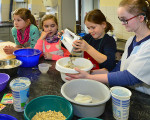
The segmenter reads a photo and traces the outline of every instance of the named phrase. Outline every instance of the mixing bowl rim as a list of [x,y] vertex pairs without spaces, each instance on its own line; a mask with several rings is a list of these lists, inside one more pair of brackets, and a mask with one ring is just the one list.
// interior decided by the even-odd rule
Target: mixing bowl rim
[[[0,68],[0,70],[7,70],[11,69],[16,68],[22,65],[22,61],[19,60],[14,58],[15,59],[10,59],[8,60],[15,60],[19,62],[20,64],[14,67],[10,68]],[[5,60],[0,60],[1,61],[7,61],[8,59],[4,59]]]
[[8,74],[4,73],[0,73],[0,74],[4,74],[9,78],[3,82],[0,82],[0,86],[1,85],[8,82],[10,78],[10,76]]
[[[132,94],[132,92],[128,89],[126,87],[120,86],[114,86],[110,88],[110,91],[111,95],[115,96],[116,97],[122,98],[131,96]],[[119,88],[123,89],[129,92],[129,95],[127,96],[120,96],[114,93],[113,94],[113,89],[118,89]]]
[[[20,49],[13,52],[13,53],[15,56],[24,57],[28,57],[40,55],[42,53],[39,49],[27,48],[25,49]],[[23,50],[28,50],[26,49],[31,50],[36,50],[40,52],[38,53],[37,53],[33,55],[17,55],[16,52]]]
[[[58,64],[60,60],[61,61],[63,59],[67,59],[71,57],[65,57],[63,58],[62,58],[56,61],[56,63],[55,67],[57,71],[64,73],[74,73],[78,73],[75,69],[67,68]],[[86,68],[84,68],[80,70],[88,71],[92,69],[93,67],[93,65],[91,61],[85,58],[80,58],[79,56],[79,59],[84,59],[86,60],[90,63],[90,67],[85,69]],[[67,72],[64,70],[64,71],[61,69],[65,69],[67,70]],[[58,68],[63,67],[60,69]],[[70,72],[68,72],[68,71],[69,71]]]
[[[111,96],[109,88],[104,84],[100,82],[94,80],[86,79],[75,79],[70,81],[69,81],[63,84],[61,88],[61,94],[69,101],[75,104],[81,105],[84,106],[93,106],[100,105],[105,103],[109,100]],[[65,94],[63,90],[65,86],[71,83],[72,82],[81,81],[81,80],[93,82],[97,82],[95,83],[100,84],[106,88],[109,94],[105,99],[98,101],[100,102],[92,103],[81,103],[77,102],[70,98]]]
[[4,115],[12,119],[13,117],[13,120],[17,120],[18,119],[10,115],[6,114],[0,114],[0,116]]
[[26,106],[24,110],[24,115],[27,119],[28,118],[26,114],[26,110],[29,105],[30,104],[31,104],[38,99],[41,99],[45,97],[54,97],[58,99],[65,100],[63,101],[67,102],[68,105],[70,109],[70,113],[68,117],[66,118],[68,118],[72,117],[73,113],[73,107],[71,103],[66,99],[63,97],[55,95],[42,95],[44,96],[40,96],[31,100]]
[[[13,79],[12,79],[9,85],[9,86],[12,90],[16,91],[20,90],[19,91],[21,90],[26,90],[29,86],[30,88],[31,82],[31,80],[27,77],[18,77]],[[20,79],[27,80],[28,84],[29,85],[22,88],[22,89],[20,87],[18,88],[19,87],[15,88],[11,87],[13,86],[15,80],[18,80],[16,81],[20,80],[22,80]]]

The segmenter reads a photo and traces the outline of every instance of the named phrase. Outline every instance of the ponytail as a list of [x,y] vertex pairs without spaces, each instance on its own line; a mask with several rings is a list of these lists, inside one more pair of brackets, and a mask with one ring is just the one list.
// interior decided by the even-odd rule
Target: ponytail
[[144,13],[145,11],[145,17],[146,15],[145,20],[148,28],[150,29],[150,1],[148,0],[143,1],[145,2],[145,6],[143,8]]
[[30,19],[31,24],[35,25],[38,29],[38,27],[36,23],[35,17],[31,14]]
[[107,26],[106,24],[105,34],[106,33],[109,31],[113,32],[113,30],[114,30],[112,25],[107,21],[106,22]]

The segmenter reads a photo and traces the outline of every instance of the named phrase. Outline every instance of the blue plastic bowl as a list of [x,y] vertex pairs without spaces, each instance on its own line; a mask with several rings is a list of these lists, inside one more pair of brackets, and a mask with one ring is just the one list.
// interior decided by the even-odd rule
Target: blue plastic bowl
[[[0,92],[4,89],[5,89],[6,86],[10,78],[10,76],[8,74],[4,73],[0,73]],[[0,118],[0,120],[1,120],[1,119]]]
[[0,120],[17,120],[15,117],[5,114],[0,114]]
[[46,96],[41,96],[37,98],[36,98],[29,102],[25,108],[24,112],[24,116],[25,120],[31,120],[37,112],[49,111],[50,110],[54,111],[55,110],[56,112],[60,111],[66,118],[66,120],[72,120],[73,116],[73,108],[70,102],[64,98],[59,96],[53,95],[44,95]]
[[13,54],[17,57],[15,58],[19,60],[23,62],[22,63],[21,67],[33,67],[37,65],[38,65],[39,59],[41,52],[40,50],[36,49],[21,49],[14,51],[14,53]]

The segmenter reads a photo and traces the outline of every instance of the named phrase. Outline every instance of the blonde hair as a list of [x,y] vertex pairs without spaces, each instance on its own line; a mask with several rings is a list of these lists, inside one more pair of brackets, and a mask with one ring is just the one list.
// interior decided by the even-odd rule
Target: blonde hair
[[32,15],[30,10],[25,8],[18,8],[20,9],[16,9],[13,13],[13,15],[18,15],[25,21],[27,21],[29,18],[32,25],[33,23],[37,28],[36,21],[33,15]]
[[51,19],[55,22],[58,27],[58,22],[56,17],[54,15],[48,14],[50,15],[44,15],[42,18],[41,22],[41,26],[43,26],[44,21]]
[[150,28],[150,0],[122,0],[119,5],[121,7],[126,7],[127,11],[132,14],[135,15],[136,15],[140,14],[145,16],[145,21],[147,25],[148,28]]

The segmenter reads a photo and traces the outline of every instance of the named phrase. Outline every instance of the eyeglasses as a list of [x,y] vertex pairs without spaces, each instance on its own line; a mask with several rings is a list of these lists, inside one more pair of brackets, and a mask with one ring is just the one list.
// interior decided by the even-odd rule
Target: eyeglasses
[[126,24],[124,25],[128,24],[128,21],[133,20],[131,19],[135,18],[139,16],[139,14],[137,15],[132,17],[126,20],[122,19],[121,20],[118,16],[118,19],[122,22],[124,23],[122,24]]

